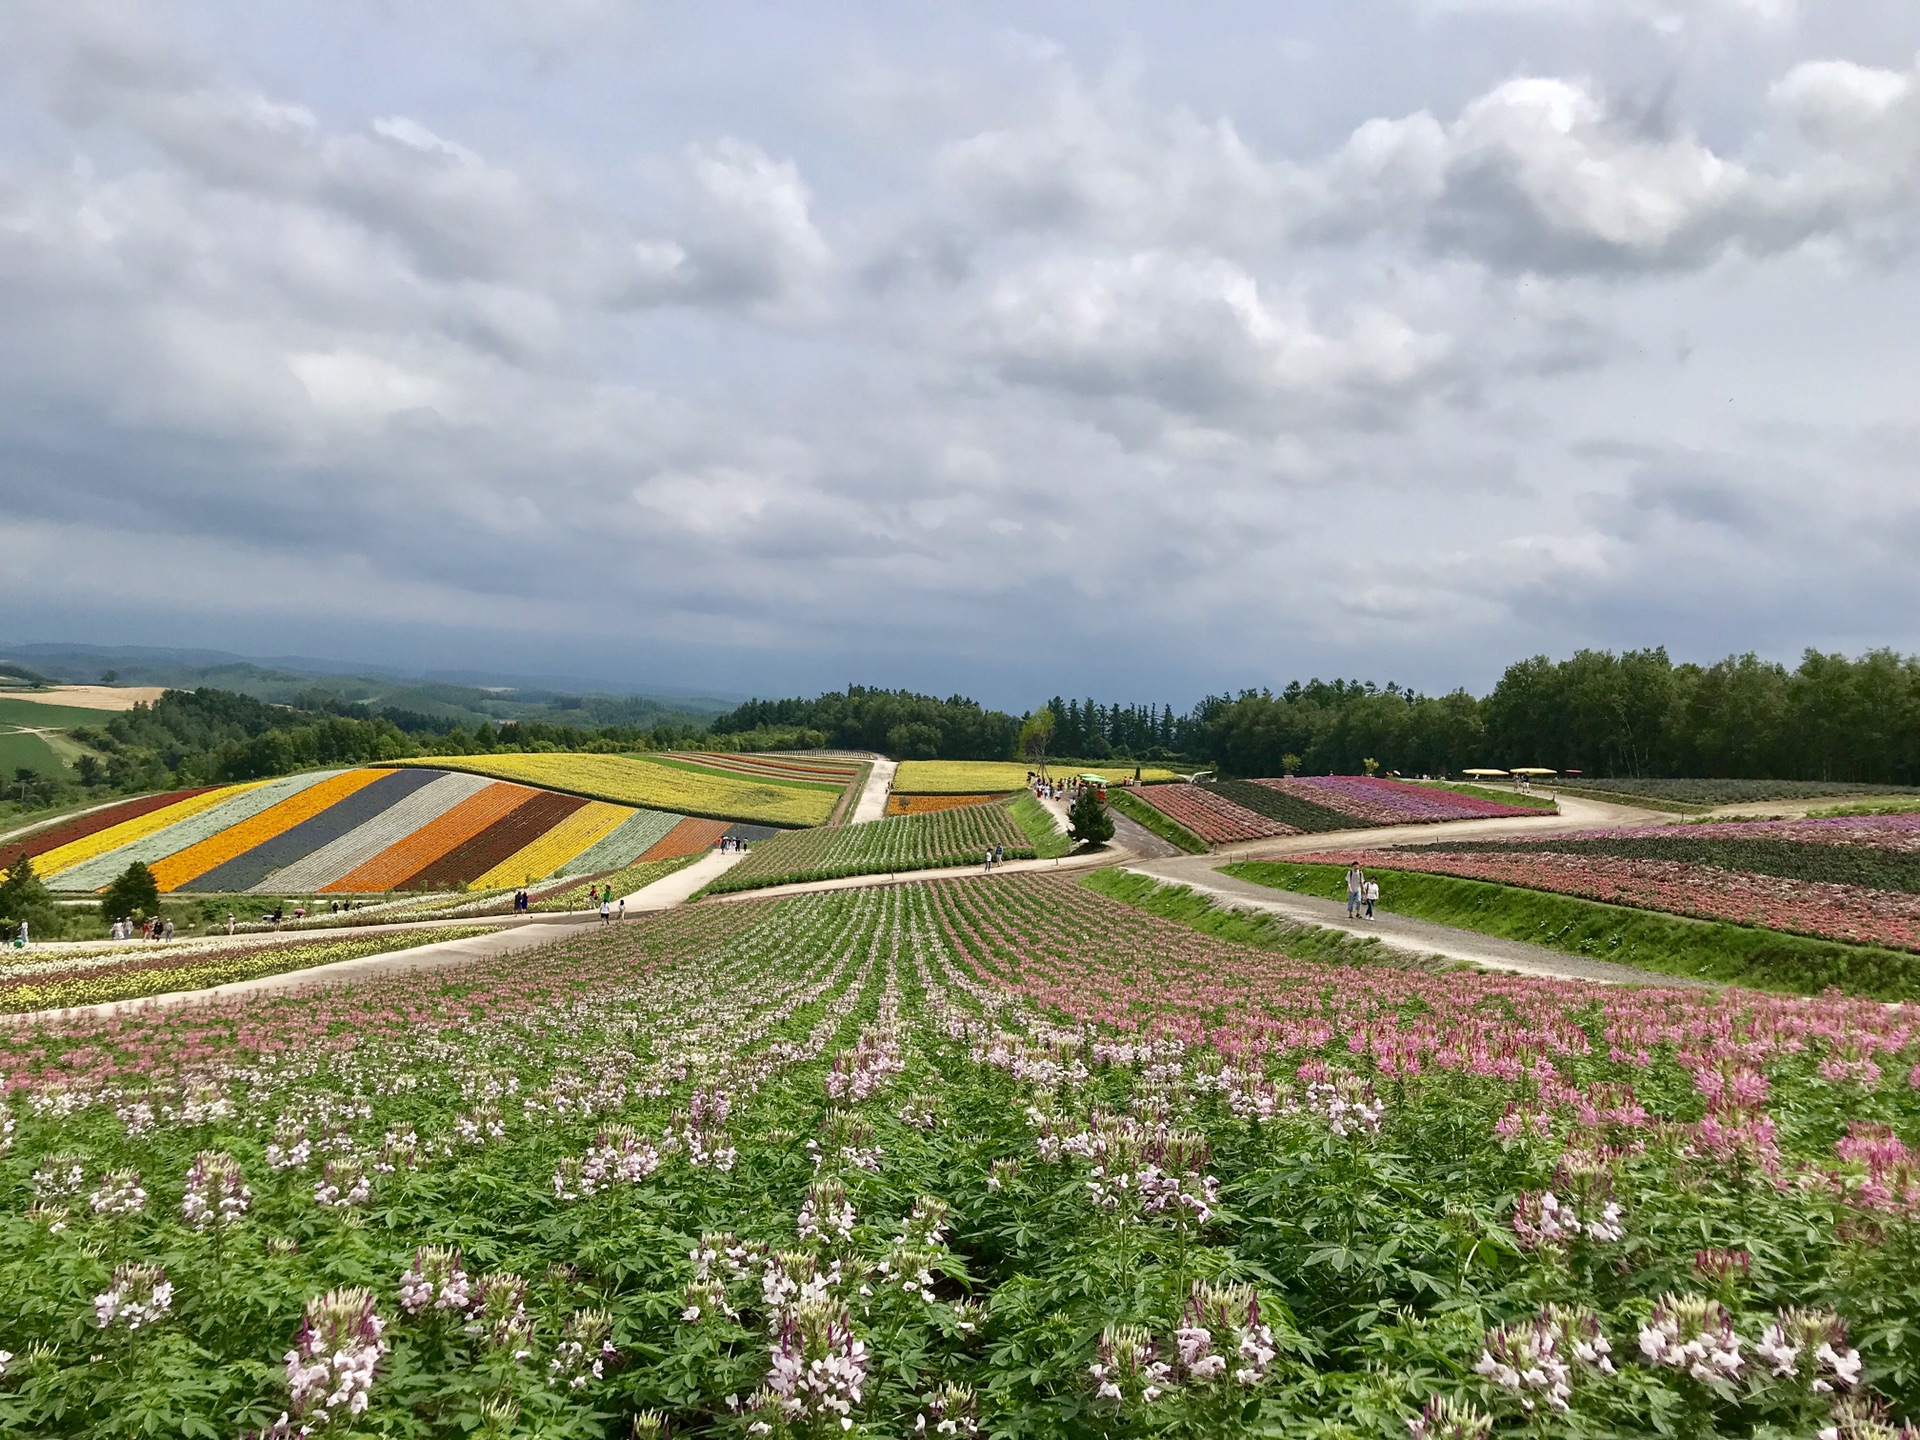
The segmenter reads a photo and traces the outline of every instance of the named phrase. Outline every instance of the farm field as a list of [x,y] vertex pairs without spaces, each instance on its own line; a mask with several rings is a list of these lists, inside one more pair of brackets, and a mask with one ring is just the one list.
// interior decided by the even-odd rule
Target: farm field
[[68,728],[98,725],[111,717],[101,709],[60,703],[50,699],[41,701],[14,692],[0,694],[0,725],[33,728]]
[[19,769],[28,769],[44,776],[58,776],[64,769],[60,758],[44,737],[23,731],[0,728],[0,783],[12,781]]
[[[146,797],[46,826],[0,850],[0,862],[31,854],[41,879],[57,891],[83,895],[103,888],[135,861],[149,866],[162,893],[347,896],[399,890],[491,892],[562,875],[618,870],[631,864],[704,850],[732,828],[729,823],[632,808],[459,772],[409,767],[310,772],[272,780]],[[746,826],[748,834],[772,834],[771,830]]]
[[45,721],[50,724],[75,724],[98,723],[104,713],[130,710],[137,704],[154,702],[165,693],[164,686],[114,686],[77,684],[52,686],[38,691],[10,691],[0,694],[0,717],[4,717],[13,705],[37,705],[43,710],[54,708],[80,712],[89,718],[77,720]]
[[[1006,794],[1025,788],[1027,775],[1034,767],[1023,761],[972,761],[912,760],[899,763],[892,787],[897,794]],[[1087,773],[1098,774],[1113,785],[1132,778],[1136,762],[1086,762],[1066,760],[1047,761],[1047,772],[1056,777]],[[1138,766],[1143,783],[1172,781],[1177,778],[1173,771],[1143,762]]]
[[12,1126],[0,1178],[5,1424],[23,1435],[237,1435],[275,1425],[357,1434],[1206,1436],[1473,1437],[1511,1433],[1640,1434],[1659,1415],[1676,1435],[1881,1437],[1854,1417],[1920,1407],[1920,1298],[1912,1286],[1917,1042],[1902,1014],[1875,1003],[1320,964],[1202,934],[1057,879],[1009,876],[687,908],[507,959],[326,989],[0,1031]]
[[747,856],[706,887],[709,893],[728,893],[787,883],[982,863],[987,846],[1003,845],[1007,859],[1027,859],[1036,856],[1035,842],[1015,819],[1009,804],[1003,802],[879,820],[836,828],[786,833],[752,846]]
[[837,788],[735,773],[678,761],[619,755],[551,753],[440,757],[413,763],[532,785],[616,803],[712,819],[736,820],[786,827],[801,827],[825,823],[839,794]]
[[1302,862],[1445,875],[1850,943],[1920,951],[1920,815],[1889,816],[1649,827],[1551,837],[1529,842],[1450,842],[1442,845],[1373,850],[1331,850],[1292,857]]

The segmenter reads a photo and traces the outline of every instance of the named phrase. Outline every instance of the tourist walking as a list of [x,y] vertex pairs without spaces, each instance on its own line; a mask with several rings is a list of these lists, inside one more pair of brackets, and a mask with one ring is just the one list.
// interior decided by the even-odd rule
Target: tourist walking
[[1375,915],[1375,909],[1380,893],[1380,888],[1377,880],[1367,880],[1364,890],[1366,918],[1373,919]]
[[1356,864],[1349,869],[1346,876],[1347,910],[1349,918],[1357,918],[1360,912],[1365,881],[1364,871]]
[[611,914],[611,908],[607,899],[603,897],[600,902],[599,907],[600,920],[603,925],[609,923]]

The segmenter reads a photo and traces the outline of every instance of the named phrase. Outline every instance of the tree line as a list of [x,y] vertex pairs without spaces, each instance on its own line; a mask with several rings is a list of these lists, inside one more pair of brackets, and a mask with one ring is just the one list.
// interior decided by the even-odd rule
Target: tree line
[[[1707,665],[1673,662],[1664,647],[1622,652],[1582,650],[1561,661],[1540,655],[1511,664],[1485,697],[1460,689],[1432,696],[1392,683],[1318,679],[1207,697],[1184,715],[1168,705],[1053,699],[1052,754],[1075,758],[1161,759],[1217,767],[1229,774],[1360,773],[1370,759],[1383,771],[1444,776],[1472,767],[1535,765],[1593,776],[1794,779],[1920,785],[1920,659],[1881,648],[1855,658],[1809,650],[1795,668],[1744,653]],[[803,727],[837,747],[878,750],[900,758],[1007,758],[1024,718],[983,708],[972,700],[851,687],[813,700],[752,701],[715,721],[715,728]]]
[[[1359,773],[1371,760],[1380,770],[1441,776],[1476,766],[1536,765],[1595,776],[1791,779],[1920,785],[1920,659],[1879,649],[1854,658],[1809,650],[1793,669],[1746,653],[1705,666],[1673,662],[1663,647],[1617,653],[1585,649],[1562,661],[1539,655],[1510,665],[1489,693],[1422,694],[1395,684],[1319,679],[1208,697],[1183,715],[1168,705],[1053,699],[1038,708],[1053,712],[1052,754],[1066,758],[1156,760],[1213,766],[1228,774]],[[75,765],[81,787],[126,792],[253,780],[315,767],[380,763],[405,758],[518,750],[616,753],[683,748],[872,750],[903,759],[1013,758],[1025,719],[966,698],[852,686],[816,697],[749,701],[703,727],[683,724],[573,726],[537,720],[474,728],[408,711],[378,712],[316,693],[289,707],[218,689],[177,691],[71,734],[90,750]]]

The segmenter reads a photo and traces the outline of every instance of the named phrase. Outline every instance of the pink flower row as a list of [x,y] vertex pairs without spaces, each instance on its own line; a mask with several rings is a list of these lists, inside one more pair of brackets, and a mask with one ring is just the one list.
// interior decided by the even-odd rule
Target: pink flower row
[[1372,824],[1388,825],[1536,815],[1540,812],[1446,790],[1383,777],[1353,776],[1317,776],[1264,779],[1256,783]]

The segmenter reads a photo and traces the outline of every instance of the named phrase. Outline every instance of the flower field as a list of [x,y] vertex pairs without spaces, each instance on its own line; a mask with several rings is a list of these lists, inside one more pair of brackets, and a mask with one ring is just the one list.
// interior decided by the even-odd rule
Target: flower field
[[1723,805],[1816,799],[1829,796],[1878,795],[1920,797],[1920,790],[1906,787],[1839,781],[1788,781],[1709,779],[1598,779],[1582,777],[1565,782],[1572,788],[1618,796],[1626,804],[1634,799],[1669,800],[1690,806],[1715,807]]
[[1215,780],[1207,783],[1205,789],[1221,798],[1285,827],[1281,833],[1321,833],[1355,828],[1355,821],[1350,815],[1312,802],[1297,795],[1260,782],[1237,780]]
[[600,840],[557,867],[554,873],[562,875],[582,875],[623,868],[636,862],[678,826],[687,817],[651,810],[629,811],[622,823]]
[[1536,815],[1541,812],[1459,792],[1376,777],[1332,776],[1144,786],[1132,794],[1211,845],[1291,835],[1467,819]]
[[1261,779],[1253,783],[1347,816],[1365,826],[1386,826],[1486,818],[1525,817],[1541,813],[1537,810],[1465,793],[1376,776],[1315,776]]
[[1213,787],[1190,784],[1173,784],[1142,787],[1133,793],[1135,798],[1176,822],[1209,844],[1220,844],[1300,833],[1296,828],[1253,811],[1216,792]]
[[51,881],[68,871],[142,840],[234,798],[237,793],[257,786],[232,786],[187,793],[170,804],[99,829],[52,848],[29,850],[41,879]]
[[1920,951],[1920,894],[1856,884],[1798,879],[1667,858],[1628,858],[1602,853],[1562,853],[1555,850],[1472,850],[1451,846],[1374,850],[1327,850],[1288,857],[1299,862],[1449,875],[1710,920],[1718,920],[1832,940]]
[[[466,885],[474,891],[514,886],[558,872],[562,865],[582,855],[623,825],[635,812],[603,802],[574,802],[569,808],[559,811],[556,823],[536,829],[530,806],[513,817],[521,832],[515,837],[525,842]],[[504,834],[495,843],[501,847],[507,842]]]
[[747,856],[706,887],[712,893],[726,893],[786,883],[982,863],[987,846],[1003,845],[1006,859],[1034,858],[1034,843],[1020,827],[1005,803],[954,808],[929,814],[889,818],[856,825],[784,834],[751,846]]
[[840,789],[858,778],[863,761],[783,753],[751,753],[688,751],[668,753],[671,758],[683,760],[702,766],[742,774],[830,785]]
[[377,768],[319,771],[256,783],[146,798],[47,827],[9,852],[34,856],[36,868],[55,890],[83,894],[104,888],[133,861],[148,863],[162,892],[299,896],[379,893],[394,889],[477,892],[507,890],[554,875],[600,873],[642,861],[703,852],[732,829],[758,836],[772,829],[645,810],[441,769]]
[[160,993],[195,990],[491,932],[492,926],[474,926],[391,932],[358,938],[270,944],[246,944],[224,939],[166,944],[139,944],[111,949],[70,949],[50,954],[28,952],[38,958],[0,963],[0,1014],[119,1002]]
[[831,817],[839,787],[741,774],[664,757],[563,753],[439,757],[417,763],[439,769],[456,770],[622,804],[709,818],[746,821],[785,827],[817,826]]
[[628,895],[691,864],[698,856],[686,855],[669,859],[641,862],[608,874],[597,875],[574,884],[552,888],[534,898],[531,910],[548,913],[587,910],[593,905],[592,891],[609,887],[616,898]]
[[91,810],[87,813],[54,823],[24,838],[12,841],[0,848],[0,866],[9,865],[22,854],[38,857],[82,838],[205,793],[205,788],[144,796]]
[[[914,760],[899,763],[892,786],[895,793],[913,795],[954,794],[1009,794],[1025,788],[1027,775],[1034,767],[1022,761],[980,761]],[[1055,778],[1083,773],[1097,774],[1115,785],[1133,777],[1136,766],[1133,762],[1080,762],[1068,760],[1049,760],[1047,769]],[[1139,765],[1142,782],[1162,782],[1177,779],[1172,771],[1150,764]]]
[[241,856],[258,845],[309,820],[383,777],[388,772],[364,769],[322,775],[290,795],[276,800],[257,814],[227,826],[198,842],[159,857],[151,867],[160,890],[167,892],[182,889],[196,879]]
[[578,935],[543,954],[317,990],[0,1031],[8,1110],[0,1167],[0,1426],[31,1435],[907,1436],[1476,1437],[1498,1434],[1885,1437],[1920,1404],[1917,1037],[1901,1011],[1870,1003],[1321,965],[1214,939],[1047,877],[1008,876],[689,908]]
[[995,803],[1003,797],[991,794],[906,795],[895,792],[888,795],[886,810],[888,816],[927,814],[975,805]]

